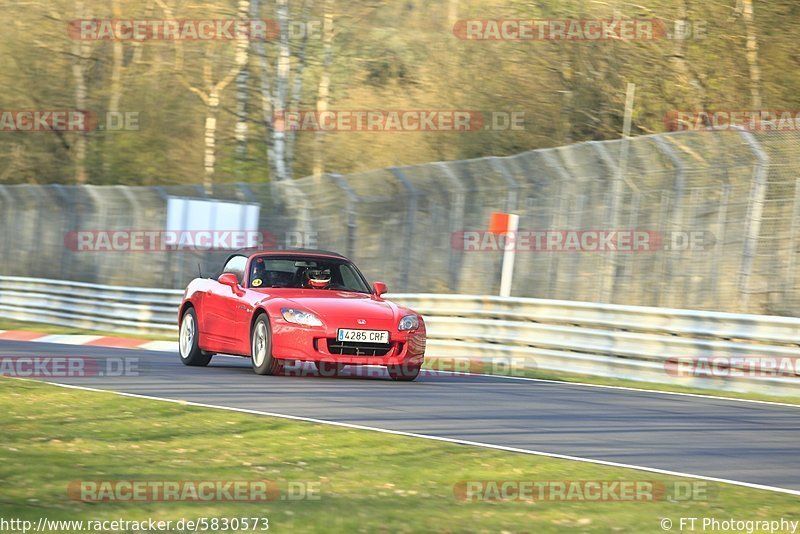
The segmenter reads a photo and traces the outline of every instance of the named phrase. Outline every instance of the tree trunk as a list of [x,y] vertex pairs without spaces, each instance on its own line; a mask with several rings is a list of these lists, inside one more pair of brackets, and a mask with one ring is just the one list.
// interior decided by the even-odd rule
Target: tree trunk
[[[270,74],[270,67],[266,52],[266,47],[264,42],[260,40],[256,40],[253,44],[254,53],[258,59],[259,71],[259,88],[261,99],[262,120],[265,127],[265,135],[267,158],[271,178],[276,176],[275,154],[273,143],[273,134],[275,126],[274,121],[274,108],[272,100],[272,94]],[[260,18],[261,0],[251,0],[251,18]]]
[[[306,60],[306,52],[308,40],[308,23],[310,16],[310,4],[309,0],[303,0],[302,11],[302,20],[306,29],[303,34],[302,43],[298,54],[297,67],[293,82],[293,88],[289,108],[291,110],[298,110],[302,94],[303,76]],[[296,131],[287,131],[286,157],[289,175],[294,175],[294,150],[297,133]]]
[[279,122],[273,130],[273,136],[276,180],[281,181],[289,179],[286,164],[286,136],[284,115],[286,110],[287,93],[290,70],[289,17],[287,0],[277,0],[277,14],[280,30],[279,53],[274,101],[274,111]]
[[459,0],[449,0],[448,5],[448,23],[449,27],[447,31],[452,32],[455,25],[458,19],[459,5]]
[[743,0],[742,8],[743,18],[746,29],[747,45],[746,43],[747,50],[746,54],[749,68],[750,82],[751,104],[753,110],[761,110],[762,105],[761,88],[761,77],[760,68],[758,64],[758,43],[756,29],[754,19],[754,9],[752,0]]
[[204,187],[207,194],[211,194],[213,190],[213,185],[215,170],[215,145],[218,113],[219,109],[219,93],[212,89],[208,96],[207,109],[204,132],[205,147],[204,154]]
[[[324,7],[323,46],[323,64],[318,87],[317,110],[318,115],[328,109],[330,82],[330,67],[332,60],[333,22],[332,5],[334,0],[325,0]],[[316,133],[314,147],[314,159],[313,174],[318,182],[325,171],[325,158],[324,154],[325,144],[324,133],[320,128]]]
[[[682,35],[676,36],[673,40],[673,53],[670,59],[676,73],[676,79],[679,89],[687,98],[688,102],[680,102],[684,106],[689,106],[689,109],[701,110],[705,109],[707,97],[706,87],[700,77],[695,71],[693,64],[686,58],[687,48],[687,39]],[[690,14],[687,0],[682,0],[678,6],[678,20],[683,21],[690,21]],[[683,86],[687,87],[688,91],[684,91]],[[676,124],[676,128],[680,126]]]
[[[110,79],[110,92],[108,108],[108,116],[114,116],[116,121],[116,115],[119,111],[122,89],[123,47],[123,43],[120,39],[112,42],[112,67]],[[108,159],[109,147],[105,146],[108,141],[109,132],[106,129],[103,140],[104,147],[102,157],[103,161],[102,166],[103,170],[104,180],[110,181],[112,171],[110,162]],[[121,12],[119,0],[111,0],[112,12],[115,19],[121,19]]]
[[[87,87],[85,75],[84,59],[89,55],[89,41],[75,39],[72,44],[73,64],[72,68],[75,81],[75,103],[77,111],[87,112]],[[75,167],[75,183],[84,185],[87,181],[86,159],[87,149],[87,140],[86,131],[76,132],[75,153],[74,159]],[[81,19],[86,17],[84,2],[80,0],[75,0],[75,15]]]
[[[236,44],[236,63],[240,68],[236,78],[236,114],[237,118],[234,132],[236,143],[235,153],[238,160],[242,161],[246,158],[248,133],[248,108],[249,94],[248,89],[250,72],[249,71],[249,40],[239,38]],[[238,20],[243,21],[247,20],[250,12],[250,0],[239,0],[238,7]]]

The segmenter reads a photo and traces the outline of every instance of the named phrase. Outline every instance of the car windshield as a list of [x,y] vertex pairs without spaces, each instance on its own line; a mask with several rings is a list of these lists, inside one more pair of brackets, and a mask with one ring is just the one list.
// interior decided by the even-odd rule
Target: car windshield
[[251,264],[249,280],[249,288],[299,288],[323,290],[334,290],[364,293],[370,293],[369,287],[356,267],[348,261],[334,259],[311,257],[281,257],[261,256],[254,259]]

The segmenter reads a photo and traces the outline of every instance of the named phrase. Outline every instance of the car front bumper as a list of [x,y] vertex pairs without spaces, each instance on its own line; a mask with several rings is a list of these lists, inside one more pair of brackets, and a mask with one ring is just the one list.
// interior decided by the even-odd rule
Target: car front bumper
[[[328,344],[329,340],[335,340],[339,328],[359,328],[351,325],[338,325],[334,327],[307,327],[272,318],[272,352],[274,358],[284,360],[328,362],[350,365],[422,365],[426,342],[426,331],[423,323],[417,330],[403,332],[371,325],[369,329],[380,330],[388,330],[390,339],[387,353],[380,355],[361,354],[357,355],[336,353],[329,350]],[[369,347],[365,352],[372,352]]]

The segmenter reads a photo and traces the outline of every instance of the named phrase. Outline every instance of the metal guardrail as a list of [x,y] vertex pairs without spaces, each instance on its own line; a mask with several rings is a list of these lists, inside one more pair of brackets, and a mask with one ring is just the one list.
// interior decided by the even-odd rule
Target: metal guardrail
[[[481,359],[488,362],[501,358],[544,371],[576,373],[712,389],[800,396],[800,376],[785,374],[771,377],[768,369],[764,369],[763,376],[745,376],[747,367],[756,359],[762,358],[779,366],[783,362],[795,369],[800,363],[800,319],[796,318],[550,300],[483,296],[422,294],[389,296],[395,301],[411,308],[423,315],[428,326],[428,354],[440,357]],[[713,368],[714,376],[674,377],[678,362],[700,361],[707,362],[722,358],[725,368]],[[498,368],[510,368],[507,361],[499,363]]]
[[[705,388],[800,396],[800,376],[783,373],[777,376],[715,376],[675,377],[669,371],[677,360],[723,358],[733,371],[726,374],[741,375],[748,363],[744,359],[763,358],[795,365],[800,361],[800,319],[794,318],[536,299],[434,294],[398,294],[386,296],[424,315],[428,329],[428,355],[433,357],[478,360],[503,366],[534,368],[544,371],[577,373]],[[0,277],[0,314],[8,318],[113,332],[167,335],[176,334],[176,314],[183,292],[179,290],[132,288],[30,278]]]
[[176,319],[183,292],[178,290],[124,287],[55,280],[0,276],[0,314],[5,318],[110,332],[150,335],[177,335]]

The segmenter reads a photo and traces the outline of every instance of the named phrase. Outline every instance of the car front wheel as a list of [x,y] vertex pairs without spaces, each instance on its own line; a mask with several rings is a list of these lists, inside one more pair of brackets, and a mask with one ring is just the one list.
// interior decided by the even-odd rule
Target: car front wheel
[[420,365],[408,365],[405,364],[401,365],[393,365],[387,366],[388,373],[393,381],[412,381],[416,379],[420,371]]
[[199,347],[199,332],[197,318],[194,308],[189,307],[184,313],[181,323],[179,337],[179,351],[182,363],[188,366],[207,366],[213,355],[202,351]]
[[251,361],[254,372],[259,375],[271,375],[276,374],[280,371],[282,366],[280,361],[272,357],[271,329],[266,314],[261,314],[256,320],[252,330],[251,339]]

